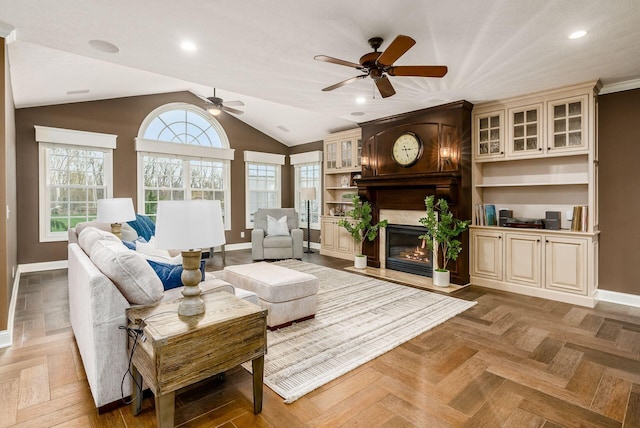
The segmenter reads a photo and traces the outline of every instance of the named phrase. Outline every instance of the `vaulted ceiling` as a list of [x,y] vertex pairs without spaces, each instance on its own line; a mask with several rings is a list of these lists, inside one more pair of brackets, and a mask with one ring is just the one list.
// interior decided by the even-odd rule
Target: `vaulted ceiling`
[[[7,39],[12,83],[16,108],[186,90],[205,96],[216,95],[226,100],[243,100],[245,113],[237,118],[289,146],[320,140],[330,132],[355,127],[357,123],[463,99],[476,103],[598,79],[606,85],[635,85],[640,77],[640,0],[421,0],[321,0],[245,0],[241,1],[165,0],[56,1],[0,0],[0,22],[16,31]],[[355,69],[314,60],[314,56],[322,54],[353,62],[371,50],[366,40],[376,36],[383,37],[382,51],[399,34],[409,35],[417,42],[395,65],[447,65],[449,70],[445,78],[390,77],[397,94],[383,100],[369,77],[326,93],[321,89],[361,73]],[[120,50],[115,54],[91,47],[90,40],[108,41]],[[568,35],[577,30],[588,31],[583,38],[569,40]],[[180,47],[187,40],[198,48],[188,52]]]

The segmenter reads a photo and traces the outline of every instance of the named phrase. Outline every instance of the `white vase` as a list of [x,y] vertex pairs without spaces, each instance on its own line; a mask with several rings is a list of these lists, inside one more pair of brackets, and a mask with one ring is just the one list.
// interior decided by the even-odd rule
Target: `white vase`
[[443,287],[448,287],[450,284],[450,271],[446,271],[442,272],[434,270],[433,273],[433,284],[434,286]]
[[354,258],[354,267],[358,269],[365,269],[367,266],[367,256],[363,255],[356,255]]

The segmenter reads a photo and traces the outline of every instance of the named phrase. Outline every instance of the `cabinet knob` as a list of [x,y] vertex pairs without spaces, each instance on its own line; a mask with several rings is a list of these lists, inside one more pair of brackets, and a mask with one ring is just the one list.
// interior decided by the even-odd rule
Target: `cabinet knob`
[[545,240],[545,243],[549,243],[549,241],[547,240]]
[[537,239],[538,244],[540,242],[542,241],[539,239]]
[[542,151],[542,148],[538,148],[539,151]]
[[498,236],[498,239],[502,239],[502,236]]
[[502,150],[500,153],[501,155],[505,153],[503,152]]

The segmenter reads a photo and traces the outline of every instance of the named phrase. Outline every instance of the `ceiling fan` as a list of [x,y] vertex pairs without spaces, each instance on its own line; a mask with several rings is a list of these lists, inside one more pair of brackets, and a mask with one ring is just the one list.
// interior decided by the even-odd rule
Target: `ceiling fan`
[[355,68],[363,72],[364,74],[356,76],[325,88],[321,91],[330,91],[364,78],[371,77],[374,81],[380,93],[383,98],[390,97],[396,93],[387,75],[392,76],[443,77],[448,71],[447,66],[393,66],[394,63],[416,43],[410,36],[398,35],[383,53],[378,51],[384,39],[378,37],[374,37],[368,40],[369,45],[375,50],[360,57],[359,64],[323,55],[314,56],[315,60],[322,61]]
[[239,115],[244,113],[244,112],[231,107],[232,106],[237,107],[245,105],[242,101],[232,101],[224,102],[223,98],[216,97],[216,91],[214,87],[214,95],[211,97],[206,97],[198,96],[206,102],[206,108],[208,112],[215,116],[219,115],[223,111]]

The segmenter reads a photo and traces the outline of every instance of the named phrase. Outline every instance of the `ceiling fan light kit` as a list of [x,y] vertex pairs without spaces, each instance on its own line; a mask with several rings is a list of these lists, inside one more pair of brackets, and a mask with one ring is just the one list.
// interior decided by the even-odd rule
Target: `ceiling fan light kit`
[[205,109],[211,114],[215,116],[220,115],[222,111],[228,112],[234,114],[239,115],[244,113],[243,111],[230,107],[233,106],[244,106],[244,103],[241,101],[234,101],[224,102],[223,98],[216,97],[216,91],[214,87],[214,95],[211,97],[204,97],[199,95],[197,96],[205,101]]
[[365,74],[356,76],[322,89],[322,91],[330,91],[367,77],[372,78],[378,90],[383,98],[389,97],[397,93],[387,76],[405,76],[442,78],[448,71],[447,66],[393,66],[394,63],[416,43],[410,36],[398,35],[384,52],[377,52],[384,40],[378,36],[369,39],[369,45],[375,50],[362,56],[358,63],[343,60],[323,55],[314,56],[315,60],[341,65],[357,69]]

